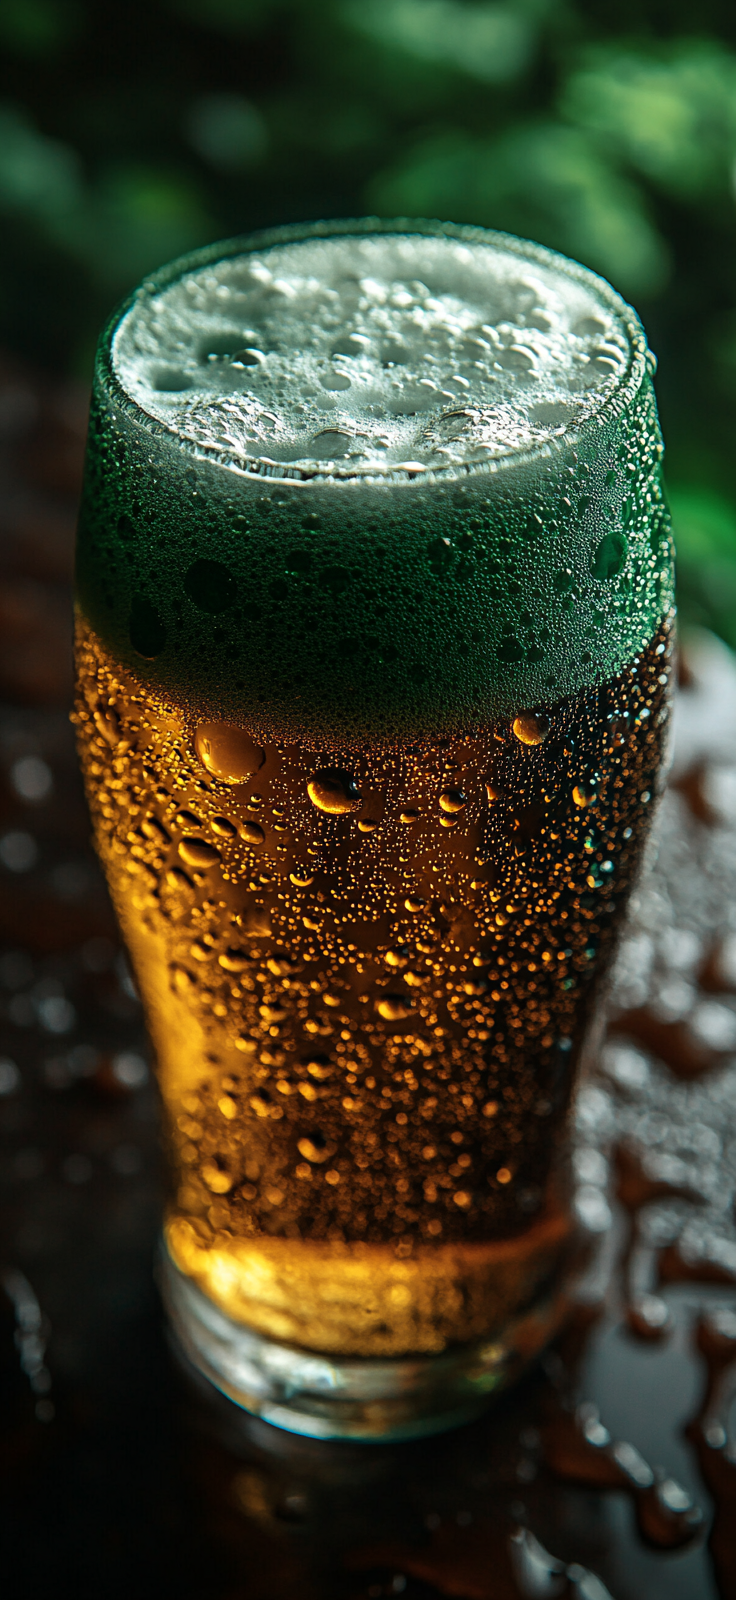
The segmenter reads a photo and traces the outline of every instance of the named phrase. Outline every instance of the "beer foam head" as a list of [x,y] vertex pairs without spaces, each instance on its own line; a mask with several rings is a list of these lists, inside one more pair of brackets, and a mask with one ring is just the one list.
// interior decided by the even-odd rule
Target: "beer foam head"
[[403,232],[356,233],[309,237],[198,264],[166,284],[138,296],[117,327],[112,348],[113,367],[123,388],[142,411],[196,448],[212,451],[242,470],[287,478],[395,477],[456,473],[501,464],[576,432],[601,411],[631,369],[632,347],[624,306],[600,279],[542,250],[494,234],[478,238]]

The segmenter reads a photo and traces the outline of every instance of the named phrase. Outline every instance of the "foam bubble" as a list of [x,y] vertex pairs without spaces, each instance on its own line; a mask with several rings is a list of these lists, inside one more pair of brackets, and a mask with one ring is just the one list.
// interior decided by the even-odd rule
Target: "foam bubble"
[[122,320],[113,340],[113,363],[121,384],[143,411],[195,446],[213,449],[245,470],[288,476],[401,476],[465,469],[532,449],[577,429],[600,410],[627,374],[632,354],[627,327],[604,284],[528,246],[528,254],[496,242],[469,242],[451,237],[392,233],[306,239],[224,259],[192,270],[158,293],[139,297]]

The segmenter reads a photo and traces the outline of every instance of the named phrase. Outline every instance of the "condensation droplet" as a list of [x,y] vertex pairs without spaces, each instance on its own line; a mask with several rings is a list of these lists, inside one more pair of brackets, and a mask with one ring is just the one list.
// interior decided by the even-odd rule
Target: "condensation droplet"
[[194,837],[185,837],[180,843],[178,848],[180,857],[184,860],[187,865],[200,870],[207,870],[215,865],[220,859],[219,851],[203,839]]
[[467,803],[467,798],[461,789],[449,789],[444,791],[440,794],[439,803],[440,807],[443,812],[451,815],[459,812],[463,810]]
[[241,825],[240,834],[244,841],[249,844],[254,846],[258,846],[263,844],[265,837],[264,831],[260,824],[254,821],[247,820]]
[[247,968],[250,963],[248,955],[242,950],[234,947],[230,947],[218,957],[219,964],[224,970],[235,973],[241,972]]
[[205,1163],[201,1170],[203,1179],[210,1191],[216,1194],[227,1194],[233,1185],[233,1179],[231,1175],[217,1167],[214,1163]]
[[313,874],[306,868],[296,868],[290,875],[290,880],[296,887],[307,887],[313,883]]
[[378,1014],[384,1019],[390,1021],[399,1021],[404,1020],[412,1014],[412,1003],[406,996],[391,994],[385,994],[375,1003]]
[[321,1164],[328,1160],[331,1152],[323,1135],[316,1133],[311,1137],[303,1137],[297,1141],[297,1148],[300,1154],[312,1164]]
[[584,782],[580,782],[573,787],[572,796],[576,805],[582,808],[587,807],[595,800],[595,790],[591,784]]
[[221,816],[215,816],[211,821],[211,826],[214,832],[219,836],[225,838],[231,838],[236,836],[237,832],[237,828],[228,818]]
[[548,717],[542,713],[529,711],[522,711],[515,718],[512,724],[512,731],[519,742],[530,747],[537,746],[543,743],[550,731],[550,722]]
[[246,731],[225,723],[199,723],[195,735],[195,749],[200,762],[211,775],[229,784],[238,784],[255,774],[264,765],[265,753]]
[[317,772],[308,782],[307,791],[310,799],[317,809],[329,815],[342,815],[355,811],[362,803],[362,798],[352,776],[342,769],[325,769]]
[[623,531],[610,531],[598,544],[591,559],[590,568],[593,577],[601,581],[609,581],[618,576],[625,566],[628,554],[628,541]]
[[120,736],[120,728],[119,719],[115,711],[111,708],[98,708],[93,714],[93,720],[97,730],[105,741],[112,747],[118,743]]
[[405,809],[400,814],[400,822],[403,824],[410,825],[414,823],[419,819],[420,813],[417,809]]
[[417,913],[424,909],[427,903],[425,899],[417,896],[411,896],[406,898],[404,903],[405,909],[411,913]]
[[359,820],[358,825],[359,832],[370,833],[374,831],[378,828],[379,824],[376,820],[367,818]]

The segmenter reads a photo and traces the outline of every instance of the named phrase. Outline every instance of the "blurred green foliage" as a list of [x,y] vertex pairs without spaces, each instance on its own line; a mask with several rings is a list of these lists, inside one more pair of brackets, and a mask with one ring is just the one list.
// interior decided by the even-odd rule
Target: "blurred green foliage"
[[102,7],[90,0],[0,0],[0,341],[43,364],[87,374],[98,327],[109,308],[144,272],[197,243],[275,222],[330,215],[429,215],[505,228],[559,248],[602,272],[637,305],[661,362],[658,382],[680,556],[680,596],[684,616],[713,626],[736,647],[736,9],[728,0],[571,0],[127,0],[126,7]]

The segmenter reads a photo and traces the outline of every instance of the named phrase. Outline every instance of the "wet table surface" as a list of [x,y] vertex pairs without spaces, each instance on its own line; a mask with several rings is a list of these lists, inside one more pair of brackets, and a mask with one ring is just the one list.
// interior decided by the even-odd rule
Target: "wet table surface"
[[705,635],[687,644],[676,716],[675,760],[647,870],[618,959],[607,1039],[578,1099],[576,1141],[577,1205],[598,1246],[570,1329],[526,1380],[473,1425],[433,1440],[388,1447],[318,1444],[269,1429],[199,1386],[168,1350],[153,1272],[161,1197],[158,1113],[141,1013],[90,844],[70,725],[72,549],[85,423],[85,396],[8,361],[0,361],[0,1262],[0,1473],[2,1477],[0,1572],[12,1598],[194,1596],[199,1600],[362,1600],[402,1594],[409,1600],[548,1600],[692,1600],[736,1596],[736,666],[724,647]]

